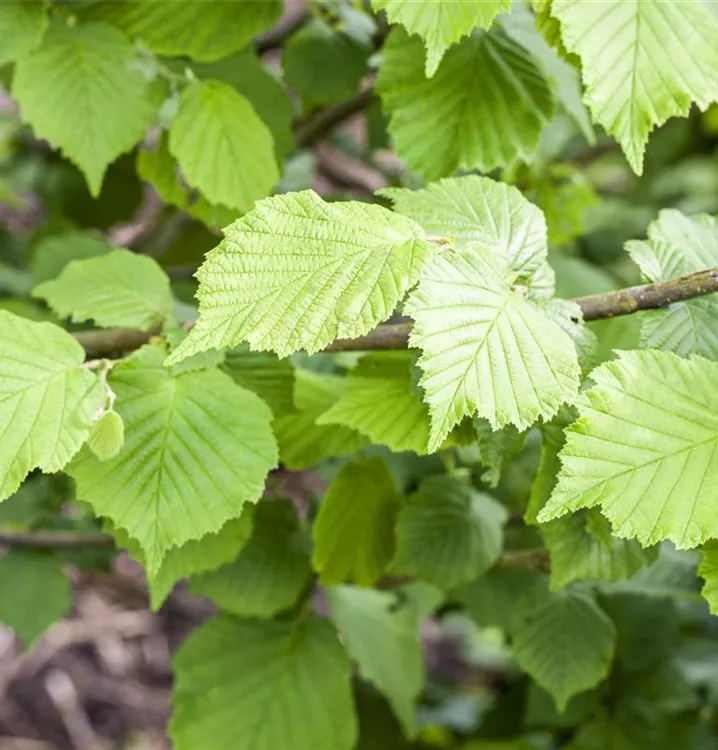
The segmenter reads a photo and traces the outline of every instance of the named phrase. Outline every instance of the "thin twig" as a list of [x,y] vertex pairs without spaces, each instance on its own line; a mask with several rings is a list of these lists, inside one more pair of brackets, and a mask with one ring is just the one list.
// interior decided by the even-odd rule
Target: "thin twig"
[[312,145],[323,137],[335,127],[354,115],[364,110],[371,104],[375,97],[374,89],[369,87],[347,100],[321,109],[304,119],[297,121],[293,129],[297,147],[304,148]]
[[288,13],[286,18],[281,20],[278,24],[266,33],[256,38],[254,42],[254,49],[256,53],[260,55],[281,47],[292,36],[310,20],[311,15],[308,11],[303,9],[300,12],[293,14]]
[[62,532],[28,531],[0,531],[0,547],[19,548],[52,549],[100,548],[112,549],[115,545],[114,538],[110,535],[99,532]]
[[[572,299],[580,307],[586,322],[626,315],[643,310],[663,308],[674,303],[718,292],[718,267],[712,269],[681,277],[662,283],[642,285],[605,293]],[[127,329],[109,329],[80,332],[73,335],[83,345],[89,357],[101,357],[136,349],[148,341],[157,331],[145,333]],[[402,349],[407,347],[411,323],[382,324],[363,337],[350,340],[339,339],[325,349],[330,352],[345,351],[362,351]]]

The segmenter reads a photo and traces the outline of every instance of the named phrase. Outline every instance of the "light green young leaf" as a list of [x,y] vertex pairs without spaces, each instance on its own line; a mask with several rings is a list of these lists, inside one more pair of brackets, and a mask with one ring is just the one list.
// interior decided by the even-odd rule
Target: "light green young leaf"
[[0,309],[0,501],[15,492],[29,472],[37,468],[49,474],[61,470],[80,448],[89,434],[96,411],[104,405],[105,393],[96,376],[90,371],[81,367],[85,357],[84,350],[69,333],[50,323],[35,323]]
[[99,460],[104,461],[115,457],[120,451],[124,443],[124,423],[120,415],[113,411],[103,413],[93,424],[87,443],[88,447]]
[[396,573],[411,575],[445,588],[451,588],[475,579],[490,568],[499,557],[503,546],[503,528],[508,515],[503,506],[489,496],[474,489],[466,477],[440,475],[424,480],[416,493],[408,497],[404,508],[400,511],[396,527],[397,552],[391,567]]
[[384,59],[376,82],[385,111],[390,118],[389,129],[399,154],[410,168],[428,180],[449,176],[459,169],[488,171],[514,163],[518,159],[530,161],[538,145],[541,129],[553,114],[553,99],[550,87],[541,69],[528,51],[497,29],[487,32],[479,30],[447,51],[433,78],[427,79],[424,72],[424,49],[419,37],[410,37],[400,28],[395,28],[383,49]]
[[71,317],[74,322],[93,320],[101,327],[124,327],[149,330],[172,311],[172,300],[169,278],[153,258],[124,250],[114,250],[109,253],[88,259],[71,261],[56,279],[42,283],[33,289],[33,296],[44,299],[61,318]]
[[178,161],[188,186],[199,190],[210,203],[219,204],[245,212],[251,209],[255,201],[268,195],[280,177],[275,155],[272,134],[246,98],[230,85],[221,81],[206,80],[186,86],[180,98],[179,112],[172,124],[169,135],[169,151]]
[[103,237],[81,232],[68,231],[41,239],[35,246],[31,263],[33,281],[35,285],[57,278],[70,261],[77,260],[83,260],[107,254],[114,249]]
[[699,358],[685,360],[672,353],[653,351],[621,352],[619,359],[602,365],[590,374],[595,386],[587,392],[579,407],[581,417],[566,430],[567,442],[560,455],[562,466],[554,492],[537,518],[542,523],[582,508],[600,507],[619,537],[636,539],[644,546],[671,539],[679,548],[692,548],[718,535],[718,518],[714,511],[715,491],[718,481],[718,463],[714,459],[718,442],[718,392],[714,386],[718,377],[718,364]]
[[532,53],[543,66],[549,79],[553,80],[556,99],[574,121],[589,144],[595,144],[595,134],[588,110],[582,100],[582,89],[579,70],[564,59],[549,43],[540,32],[541,15],[537,9],[535,14],[530,11],[529,4],[519,0],[512,3],[512,13],[501,18],[501,24],[508,34]]
[[708,603],[711,614],[718,615],[718,541],[712,540],[703,546],[702,550],[702,558],[698,570],[698,575],[705,580],[701,592],[704,598]]
[[[171,548],[164,557],[157,571],[148,577],[151,610],[157,611],[180,579],[195,574],[210,570],[214,570],[236,558],[239,552],[249,540],[252,532],[254,505],[247,505],[240,517],[229,521],[217,532],[207,534],[199,539],[192,540],[178,547]],[[121,529],[116,529],[106,522],[110,532],[116,537],[118,545],[127,548],[134,559],[144,565],[145,559],[141,548],[138,543]]]
[[348,581],[364,586],[370,586],[377,582],[395,553],[394,526],[401,503],[393,478],[386,465],[381,459],[374,457],[360,459],[344,465],[326,492],[313,528],[314,543],[313,564],[324,584],[336,584]]
[[528,428],[540,417],[550,419],[564,402],[571,402],[577,395],[580,379],[580,369],[573,341],[540,305],[528,298],[521,288],[512,289],[510,259],[482,245],[472,245],[460,251],[447,250],[434,256],[425,267],[419,285],[405,305],[405,312],[415,320],[409,344],[422,350],[419,366],[424,372],[421,382],[431,414],[432,425],[429,449],[436,450],[456,424],[466,416],[484,417],[497,430],[511,423],[521,430]]
[[642,174],[644,149],[650,132],[671,117],[688,115],[693,101],[704,111],[711,102],[718,101],[718,48],[715,44],[718,24],[702,2],[623,0],[552,0],[551,12],[561,23],[562,38],[568,50],[581,58],[583,79],[586,89],[584,98],[595,120],[619,141],[633,170],[638,174]]
[[542,525],[540,529],[551,555],[551,590],[557,590],[576,580],[616,580],[630,577],[643,567],[649,565],[658,558],[658,546],[644,548],[635,540],[618,538],[612,535],[610,525],[596,508],[579,512]]
[[92,196],[98,197],[107,166],[119,156],[128,151],[141,139],[155,118],[158,102],[151,83],[139,68],[134,48],[119,30],[105,24],[92,23],[85,26],[56,25],[50,28],[41,46],[16,62],[12,92],[20,107],[23,120],[32,126],[37,137],[45,139],[53,146],[59,149],[85,173]]
[[24,0],[7,0],[0,4],[0,36],[2,43],[0,50],[0,66],[16,61],[40,45],[49,25],[48,8],[44,2],[28,2]]
[[236,559],[219,568],[194,577],[191,582],[191,592],[209,597],[225,611],[242,616],[270,618],[294,605],[308,584],[310,577],[310,539],[299,526],[297,515],[289,501],[264,501],[255,506],[252,534],[249,540],[241,549]]
[[[688,217],[676,210],[668,209],[660,211],[659,218],[648,227],[648,241],[628,241],[626,248],[646,279],[651,282],[664,282],[676,277],[718,266],[718,219],[704,214]],[[664,309],[641,312],[641,345],[645,348],[665,349],[685,357],[696,354],[718,361],[718,295],[715,294],[672,304]]]
[[174,664],[176,678],[173,699],[174,714],[170,726],[170,734],[176,750],[273,750],[296,747],[318,750],[353,750],[357,737],[357,725],[351,694],[351,671],[349,659],[334,630],[328,622],[314,618],[293,622],[249,620],[223,615],[211,620],[193,632],[178,651]]
[[386,445],[394,452],[411,451],[421,455],[427,453],[430,425],[428,410],[413,385],[411,369],[413,354],[405,352],[385,352],[364,356],[349,374],[345,388],[337,401],[317,419],[317,425],[345,425],[366,436],[372,443]]
[[27,648],[31,648],[40,636],[53,624],[64,617],[72,602],[72,587],[63,572],[56,557],[23,550],[12,549],[5,553],[0,560],[0,622],[10,627]]
[[367,445],[370,440],[353,429],[344,425],[318,424],[319,418],[337,401],[348,386],[348,378],[340,376],[316,373],[297,369],[293,400],[297,412],[280,415],[275,419],[274,426],[282,463],[292,470],[299,470],[312,466],[324,459],[354,453]]
[[295,368],[289,359],[280,359],[272,353],[250,351],[248,346],[242,345],[226,352],[224,363],[221,369],[225,372],[239,385],[254,392],[271,407],[276,419],[294,411],[293,395],[295,380]]
[[188,356],[207,349],[234,346],[246,339],[254,349],[275,351],[281,358],[302,349],[314,354],[337,338],[358,338],[389,317],[408,289],[417,282],[422,267],[435,248],[423,239],[423,231],[414,223],[379,206],[355,202],[327,203],[311,190],[296,193],[277,196],[260,201],[252,212],[225,229],[225,240],[207,256],[197,275],[199,279],[199,320],[187,339],[173,353],[168,361],[173,364]]
[[103,2],[88,3],[78,11],[80,18],[104,21],[120,28],[131,38],[139,41],[160,56],[184,56],[203,61],[219,60],[243,48],[256,36],[270,29],[282,14],[283,0],[189,0],[185,2],[147,2],[143,0],[112,0]]
[[176,206],[211,227],[222,228],[236,219],[239,212],[226,206],[212,204],[203,196],[193,191],[184,181],[177,164],[169,151],[167,134],[163,133],[155,150],[139,149],[137,153],[137,173],[141,179],[153,185],[162,200],[166,203]]
[[427,612],[402,604],[396,593],[342,586],[325,591],[332,619],[344,635],[349,654],[358,664],[360,674],[363,679],[375,685],[386,697],[400,721],[406,735],[411,736],[416,732],[416,702],[425,681],[425,667],[419,636],[420,618]]
[[67,471],[75,479],[78,498],[89,503],[97,514],[108,517],[116,527],[123,529],[140,544],[151,576],[156,573],[165,554],[172,548],[219,530],[227,521],[240,515],[245,504],[259,500],[267,472],[277,464],[277,447],[270,427],[271,411],[256,395],[237,386],[229,377],[216,370],[189,372],[175,377],[161,364],[166,354],[164,346],[147,345],[111,371],[108,382],[117,396],[116,409],[125,423],[125,446],[116,458],[101,463],[89,450],[80,454]]
[[426,48],[426,77],[433,77],[447,49],[464,37],[468,36],[476,28],[489,29],[498,14],[508,12],[512,0],[452,0],[452,2],[437,2],[433,0],[372,0],[373,7],[378,10],[385,10],[390,23],[402,24],[410,34],[420,36],[424,41]]
[[541,582],[516,605],[512,622],[513,654],[520,667],[553,696],[559,710],[563,710],[572,696],[596,686],[609,672],[615,649],[616,632],[612,621],[586,593],[573,589],[566,589],[554,594],[547,593],[545,583]]
[[392,200],[394,208],[397,212],[414,220],[431,236],[445,238],[458,251],[477,244],[489,252],[502,254],[509,259],[511,272],[515,274],[519,283],[529,286],[534,296],[552,296],[554,289],[554,273],[547,259],[547,226],[542,212],[525,198],[515,187],[482,176],[468,175],[462,177],[443,179],[422,189],[389,188],[381,190],[379,194]]
[[368,59],[371,49],[344,32],[333,28],[323,20],[318,18],[311,21],[289,39],[284,48],[282,58],[282,68],[286,82],[300,95],[305,110],[310,110],[318,106],[348,98],[356,93],[362,80],[368,72]]

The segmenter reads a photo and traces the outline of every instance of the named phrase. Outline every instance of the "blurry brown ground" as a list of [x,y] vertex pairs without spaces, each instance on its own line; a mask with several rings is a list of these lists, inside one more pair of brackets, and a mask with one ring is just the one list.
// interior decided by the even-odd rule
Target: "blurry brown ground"
[[117,575],[77,575],[75,602],[69,617],[52,627],[28,654],[9,631],[0,627],[0,750],[166,750],[170,748],[165,729],[170,712],[171,654],[184,637],[213,611],[208,603],[179,591],[172,595],[158,614],[149,612],[143,576],[133,563],[121,557],[116,560]]

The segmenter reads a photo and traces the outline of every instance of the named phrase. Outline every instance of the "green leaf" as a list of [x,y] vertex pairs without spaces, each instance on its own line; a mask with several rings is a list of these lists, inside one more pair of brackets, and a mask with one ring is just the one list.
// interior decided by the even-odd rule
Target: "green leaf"
[[595,509],[580,511],[570,516],[557,519],[541,526],[541,531],[551,555],[551,589],[557,590],[576,580],[615,580],[630,577],[643,567],[653,562],[658,556],[658,548],[654,546],[644,549],[637,541],[622,539],[612,536],[610,526],[603,516]]
[[526,296],[522,288],[511,288],[511,260],[497,249],[476,244],[459,251],[447,250],[434,256],[425,267],[419,285],[405,305],[405,312],[415,320],[410,345],[423,349],[419,364],[424,373],[421,382],[430,411],[432,424],[429,450],[438,448],[454,426],[467,416],[484,417],[495,430],[513,423],[520,431],[529,427],[540,417],[550,420],[563,403],[575,400],[580,382],[580,369],[574,344],[570,337],[547,313],[544,308]]
[[104,461],[115,457],[120,451],[124,443],[124,423],[120,415],[113,411],[103,413],[93,424],[87,443],[90,450],[99,460]]
[[558,102],[574,121],[589,144],[594,144],[596,139],[588,110],[582,100],[582,88],[579,70],[564,59],[544,38],[537,27],[541,24],[541,15],[536,7],[535,14],[531,12],[527,3],[514,1],[511,14],[501,18],[501,25],[509,35],[531,52],[543,66],[548,79],[552,81],[554,94]]
[[49,474],[61,470],[80,448],[89,434],[96,411],[104,405],[105,393],[96,376],[90,371],[81,367],[85,354],[81,346],[64,330],[49,323],[36,323],[0,310],[0,451],[0,501],[13,494],[30,471],[37,468]]
[[158,102],[151,83],[140,69],[134,48],[121,32],[111,26],[95,23],[84,26],[55,25],[51,27],[40,47],[16,63],[12,92],[20,107],[23,120],[33,127],[36,137],[46,139],[53,146],[59,149],[85,173],[92,196],[98,197],[106,169],[117,157],[131,149],[143,136],[155,118]]
[[254,510],[254,520],[251,538],[241,549],[236,559],[215,570],[193,577],[190,592],[209,597],[224,610],[236,615],[269,618],[293,606],[307,586],[310,578],[310,539],[300,527],[296,514],[290,502],[277,500],[260,502]]
[[301,747],[313,750],[351,750],[356,742],[357,730],[350,685],[351,670],[349,660],[331,624],[313,617],[297,622],[269,622],[241,619],[224,615],[214,618],[194,631],[181,647],[175,659],[174,713],[170,726],[170,734],[176,750],[274,750],[281,748]]
[[227,351],[222,369],[239,385],[254,392],[268,404],[277,418],[294,411],[293,395],[295,379],[295,369],[290,360],[280,359],[272,353],[251,352],[246,344]]
[[230,3],[223,0],[188,0],[181,2],[147,2],[143,0],[113,0],[109,2],[89,3],[79,9],[80,18],[104,21],[120,28],[130,37],[138,40],[158,55],[167,56],[184,56],[203,61],[214,61],[228,56],[246,46],[256,36],[270,29],[281,16],[283,5],[282,0],[236,0]]
[[282,67],[286,81],[301,97],[305,110],[310,110],[320,105],[346,99],[356,93],[362,80],[368,71],[368,57],[371,50],[348,34],[333,28],[322,19],[313,19],[289,39],[283,50]]
[[62,571],[56,557],[22,550],[13,549],[6,552],[0,560],[0,621],[11,628],[27,648],[31,648],[40,636],[53,624],[64,616],[72,602],[72,587]]
[[514,187],[482,176],[469,175],[455,178],[443,179],[420,190],[389,188],[380,190],[379,194],[392,200],[394,208],[397,212],[414,220],[431,236],[445,238],[457,251],[478,245],[488,251],[506,256],[509,260],[511,270],[522,284],[528,285],[536,296],[552,296],[554,289],[554,273],[547,259],[547,229],[543,213]]
[[205,197],[193,190],[185,183],[177,164],[169,151],[168,137],[164,132],[155,150],[139,149],[137,153],[137,173],[141,179],[152,184],[163,201],[177,207],[210,226],[220,228],[228,225],[237,218],[238,211],[227,206],[211,204]]
[[401,503],[393,478],[386,465],[380,458],[372,457],[357,460],[344,465],[326,492],[313,528],[314,541],[313,566],[319,572],[321,581],[326,584],[336,584],[349,581],[365,586],[373,585],[382,574],[394,555],[394,526]]
[[168,550],[218,530],[230,519],[239,516],[245,504],[259,500],[267,472],[277,464],[276,444],[270,428],[271,412],[258,397],[233,383],[229,377],[216,370],[189,372],[175,377],[161,364],[166,354],[163,346],[147,345],[111,370],[109,384],[117,396],[116,410],[125,422],[125,445],[117,457],[103,463],[86,450],[67,469],[75,480],[78,498],[89,503],[97,514],[105,516],[137,540],[143,550],[150,575],[154,575]]
[[580,728],[567,750],[643,750],[643,745],[632,741],[620,725],[607,719],[598,719]]
[[481,478],[492,487],[498,486],[504,462],[516,455],[523,449],[527,433],[518,431],[513,425],[509,425],[499,430],[492,430],[491,426],[487,420],[477,418],[474,422],[476,433],[476,444],[479,462],[488,470]]
[[33,281],[35,285],[57,278],[70,261],[77,260],[84,260],[107,254],[114,249],[103,237],[79,232],[65,232],[61,234],[48,236],[39,241],[35,247],[31,263]]
[[42,283],[33,289],[33,296],[44,299],[61,318],[71,317],[74,322],[93,320],[101,327],[124,327],[149,330],[172,311],[172,298],[168,277],[153,258],[124,250],[114,250],[109,253],[88,259],[71,261],[56,279]]
[[472,580],[488,570],[497,560],[503,548],[503,527],[507,519],[507,513],[503,506],[489,496],[474,489],[465,477],[448,475],[431,477],[423,481],[417,492],[407,498],[404,508],[400,511],[396,527],[397,552],[391,567],[397,573],[411,575],[445,588],[450,588]]
[[292,470],[299,470],[312,466],[323,459],[354,453],[368,444],[368,439],[351,428],[341,425],[330,425],[318,424],[318,420],[340,397],[348,385],[348,379],[340,376],[316,373],[297,369],[293,400],[298,411],[277,417],[274,426],[282,463]]
[[406,734],[410,736],[416,732],[416,703],[425,680],[425,667],[419,635],[420,618],[427,612],[402,604],[400,594],[346,586],[326,590],[331,617],[344,635],[346,645],[350,655],[357,662],[361,677],[374,685],[386,697],[400,721]]
[[430,77],[434,75],[447,49],[464,37],[470,35],[474,28],[489,29],[498,14],[508,12],[512,0],[452,0],[452,2],[436,2],[432,0],[372,0],[373,7],[378,10],[385,10],[390,23],[402,24],[410,34],[420,36],[424,41],[426,48],[426,76]]
[[718,464],[714,460],[718,436],[718,403],[715,383],[718,376],[718,364],[699,358],[688,361],[666,351],[621,352],[619,359],[602,365],[590,374],[595,386],[587,392],[579,407],[581,417],[566,430],[567,442],[560,455],[562,466],[554,492],[537,519],[545,522],[579,509],[599,506],[619,537],[636,539],[644,546],[671,539],[679,548],[695,547],[718,534],[718,519],[714,511],[714,488],[718,479]]
[[191,68],[195,75],[200,78],[218,79],[231,85],[248,100],[256,112],[272,133],[277,159],[280,160],[294,148],[294,140],[291,128],[295,111],[293,103],[286,89],[251,49],[245,49],[232,56],[213,63],[192,63]]
[[560,711],[564,709],[572,696],[596,686],[609,672],[615,648],[615,629],[610,619],[587,594],[575,589],[566,589],[550,595],[542,582],[517,604],[512,623],[513,655],[520,667],[553,696]]
[[16,61],[39,46],[48,28],[48,20],[47,5],[43,2],[27,2],[23,0],[11,0],[0,3],[0,37],[4,41],[0,50],[0,66]]
[[711,614],[718,615],[718,541],[712,540],[703,546],[701,563],[698,569],[698,575],[705,580],[701,592],[704,598],[708,603]]
[[[664,282],[676,277],[718,266],[718,219],[704,214],[688,217],[675,210],[663,210],[648,229],[648,241],[627,241],[626,248],[646,279],[651,282]],[[718,296],[715,294],[672,304],[662,309],[643,312],[640,316],[642,347],[668,350],[685,357],[696,354],[718,361]]]
[[390,118],[389,129],[399,155],[409,167],[427,180],[448,176],[459,169],[488,171],[511,164],[517,160],[530,161],[538,145],[541,129],[553,114],[553,99],[550,87],[541,69],[528,51],[497,29],[487,32],[479,30],[447,51],[433,78],[427,79],[424,72],[424,49],[419,37],[409,37],[401,28],[395,28],[383,49],[384,59],[377,80],[384,110]]
[[413,354],[405,352],[385,352],[364,356],[349,374],[345,388],[337,401],[317,419],[319,425],[345,425],[368,437],[373,444],[387,445],[394,452],[413,451],[421,455],[427,453],[430,425],[429,415],[427,409],[413,385],[412,371]]
[[199,320],[187,339],[168,359],[173,364],[192,354],[212,348],[231,347],[246,339],[254,349],[275,351],[281,358],[302,349],[314,354],[337,338],[357,338],[390,316],[406,292],[417,281],[421,268],[434,249],[416,224],[377,205],[352,202],[327,204],[311,190],[260,200],[253,211],[226,229],[224,241],[209,254],[197,274],[199,281]]
[[199,190],[208,201],[245,212],[251,209],[255,201],[269,194],[280,177],[276,161],[272,134],[246,98],[230,85],[221,81],[207,80],[188,85],[181,94],[178,114],[172,123],[169,134],[169,151],[178,161],[188,186]]
[[[148,577],[151,610],[157,611],[180,579],[210,570],[214,570],[236,558],[251,536],[253,525],[254,506],[250,505],[245,508],[240,517],[229,521],[217,532],[207,534],[199,539],[189,541],[181,546],[171,548],[164,557],[157,571]],[[109,522],[104,523],[116,538],[118,545],[127,548],[134,559],[144,565],[144,556],[139,544],[122,530],[114,529]]]
[[718,30],[718,24],[701,2],[622,0],[553,0],[551,11],[561,24],[562,37],[567,49],[581,57],[583,80],[586,88],[585,99],[594,119],[619,141],[633,170],[638,174],[642,173],[644,148],[652,129],[674,116],[687,116],[694,100],[703,111],[718,98],[718,48],[714,43]]

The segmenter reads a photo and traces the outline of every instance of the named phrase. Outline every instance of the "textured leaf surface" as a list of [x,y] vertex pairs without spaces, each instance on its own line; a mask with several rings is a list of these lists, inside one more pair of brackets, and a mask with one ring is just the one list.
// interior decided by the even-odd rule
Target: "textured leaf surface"
[[180,165],[185,179],[190,186],[199,190],[210,202],[243,211],[250,211],[255,201],[268,195],[279,180],[279,173],[275,157],[273,137],[248,100],[229,84],[213,80],[207,80],[189,85],[181,94],[178,116],[173,120],[169,136],[169,149]]
[[110,253],[88,259],[71,261],[57,278],[39,285],[33,291],[34,296],[45,300],[61,318],[71,317],[76,322],[94,320],[101,327],[124,327],[149,330],[162,318],[167,316],[172,308],[172,298],[168,277],[153,258],[124,250],[114,250]]
[[174,714],[170,727],[170,735],[177,750],[275,750],[282,748],[300,747],[315,750],[350,750],[355,746],[357,730],[351,695],[349,660],[330,623],[313,618],[305,622],[268,622],[241,619],[224,615],[216,618],[194,631],[180,649],[175,659],[176,686],[173,698]]
[[552,93],[541,69],[526,50],[499,30],[478,31],[448,50],[432,79],[426,78],[424,71],[424,50],[421,40],[397,28],[391,34],[383,50],[384,59],[377,81],[385,112],[390,116],[389,131],[395,142],[397,151],[410,168],[428,180],[449,176],[458,169],[487,171],[510,164],[519,159],[529,162],[537,146],[542,128],[553,112]]
[[359,671],[363,679],[374,684],[386,697],[400,721],[407,735],[412,735],[415,730],[416,701],[423,686],[425,675],[423,655],[419,637],[419,625],[421,616],[427,613],[397,602],[397,594],[347,586],[327,590],[327,598],[332,618],[345,637],[347,648],[352,658],[358,663]]
[[254,37],[271,28],[281,15],[283,4],[280,0],[186,0],[180,2],[147,2],[143,0],[113,0],[108,2],[93,3],[80,10],[80,17],[103,21],[119,27],[131,38],[139,40],[157,54],[165,56],[183,55],[201,61],[219,60],[246,46]]
[[415,284],[422,266],[434,249],[416,224],[381,207],[357,202],[327,204],[311,190],[261,200],[252,212],[225,229],[225,240],[209,254],[197,275],[199,279],[199,319],[191,334],[169,359],[173,363],[199,351],[233,346],[246,339],[257,350],[271,350],[283,357],[304,348],[312,354],[338,338],[357,338],[388,317],[411,285]]
[[433,76],[444,54],[449,47],[471,33],[477,27],[488,30],[498,14],[508,12],[512,0],[452,0],[452,2],[437,2],[433,0],[372,0],[373,7],[378,10],[385,10],[389,22],[402,24],[410,34],[415,34],[423,38],[426,48],[426,77]]
[[368,71],[367,59],[371,50],[348,34],[333,28],[322,19],[313,19],[297,33],[291,36],[284,48],[282,59],[282,68],[286,81],[301,97],[305,110],[310,110],[320,105],[348,98],[356,93],[362,80]]
[[698,575],[705,580],[701,592],[704,598],[708,603],[711,614],[718,615],[718,541],[713,540],[704,545],[702,552],[702,557],[700,565],[698,569]]
[[610,526],[597,509],[580,511],[570,516],[554,520],[542,526],[541,531],[551,555],[551,589],[557,590],[576,580],[616,580],[630,577],[643,567],[655,561],[658,555],[658,547],[643,548],[636,540],[618,538],[612,535]]
[[513,654],[520,667],[553,696],[559,710],[563,710],[571,697],[595,686],[608,674],[615,649],[615,628],[609,617],[600,609],[592,598],[578,590],[566,589],[554,594],[548,594],[540,583],[535,589],[517,604],[512,624],[513,638]]
[[419,454],[427,454],[430,423],[428,411],[413,385],[411,368],[413,359],[412,353],[392,352],[364,356],[349,375],[346,387],[336,402],[318,418],[318,425],[343,425],[352,428],[370,439],[372,443],[386,445],[394,452],[413,451]]
[[2,47],[0,51],[0,67],[16,60],[34,49],[40,44],[48,26],[48,16],[46,4],[39,2],[27,2],[23,0],[10,0],[0,4],[0,38],[2,38]]
[[68,231],[40,239],[35,246],[32,259],[32,271],[33,281],[36,285],[57,278],[70,261],[77,260],[83,260],[106,254],[112,251],[113,247],[103,238],[85,233]]
[[293,395],[295,379],[295,368],[288,359],[282,360],[272,353],[258,352],[251,352],[245,344],[227,352],[222,370],[241,386],[254,392],[268,404],[277,418],[294,411]]
[[715,44],[718,24],[701,2],[622,0],[552,0],[552,13],[561,22],[562,38],[569,51],[576,53],[581,59],[586,101],[595,120],[619,141],[635,173],[642,173],[645,144],[652,129],[672,117],[688,115],[692,101],[702,109],[718,99],[718,48]]
[[239,516],[245,503],[259,500],[267,472],[276,465],[277,451],[270,425],[271,411],[258,397],[233,383],[229,377],[216,370],[194,371],[175,377],[161,364],[166,352],[162,346],[147,346],[113,369],[108,380],[117,397],[116,410],[125,422],[125,446],[117,457],[104,463],[85,450],[67,470],[76,481],[77,497],[91,504],[94,510],[128,532],[141,545],[151,576],[169,549],[218,530],[230,519]]
[[479,461],[487,470],[481,479],[492,487],[496,487],[499,482],[504,462],[510,459],[522,450],[526,439],[526,433],[520,432],[511,424],[499,430],[493,430],[487,420],[477,418],[474,422],[476,433],[476,448]]
[[323,459],[354,453],[369,443],[368,439],[353,429],[343,425],[318,424],[319,419],[341,396],[348,384],[347,377],[316,373],[301,369],[296,371],[296,379],[294,391],[294,402],[296,412],[279,416],[274,423],[282,463],[292,470],[307,468]]
[[29,472],[36,468],[48,473],[59,471],[78,451],[89,434],[96,410],[103,405],[105,394],[96,376],[80,366],[85,358],[84,350],[67,332],[49,323],[36,323],[0,310],[0,500],[14,493]]
[[396,528],[397,552],[391,568],[400,574],[409,574],[447,589],[475,579],[490,568],[500,555],[503,545],[503,528],[507,515],[504,507],[489,496],[474,489],[466,478],[458,476],[439,476],[426,479],[417,492],[409,497],[399,515]]
[[547,229],[544,217],[540,209],[528,201],[515,187],[482,176],[468,175],[460,177],[443,179],[422,189],[389,188],[378,191],[382,196],[390,198],[397,212],[414,220],[431,236],[446,238],[455,249],[461,250],[471,245],[506,256],[509,260],[511,270],[523,284],[529,286],[535,295],[550,296],[554,288],[554,274],[547,260]]
[[325,494],[313,528],[314,543],[313,564],[324,584],[334,584],[351,581],[361,585],[373,585],[379,578],[394,555],[394,525],[401,502],[393,479],[385,463],[380,458],[365,458],[344,465]]
[[310,575],[310,539],[299,527],[297,516],[289,501],[270,501],[259,503],[254,510],[254,518],[251,538],[240,551],[237,559],[224,565],[219,569],[194,577],[191,584],[191,592],[208,596],[224,610],[238,615],[257,617],[271,617],[295,604],[308,583]]
[[28,649],[53,624],[64,616],[72,602],[72,588],[55,557],[21,550],[9,550],[0,560],[0,621],[11,628]]
[[[688,217],[675,210],[663,210],[648,229],[648,241],[629,241],[625,247],[648,281],[659,282],[718,266],[718,219],[704,214]],[[641,313],[641,343],[642,347],[670,350],[682,356],[697,354],[718,361],[718,294],[711,295],[673,304],[663,309]]]
[[49,30],[41,46],[17,62],[11,91],[19,104],[23,119],[32,126],[37,137],[46,139],[79,167],[86,177],[93,196],[98,196],[107,166],[123,153],[130,150],[142,137],[154,119],[158,103],[150,82],[136,64],[137,58],[133,47],[120,31],[107,25],[94,23],[83,26],[56,25]]
[[555,491],[538,517],[539,521],[547,521],[578,509],[599,506],[618,536],[636,539],[646,546],[662,540],[671,540],[680,548],[696,547],[709,538],[718,536],[718,520],[714,512],[716,487],[718,483],[718,463],[715,459],[718,442],[718,394],[715,387],[718,365],[702,358],[687,361],[667,351],[622,352],[618,360],[600,366],[590,375],[594,385],[580,405],[580,418],[568,428],[566,445],[560,455],[562,466]]
[[425,267],[418,287],[409,298],[404,311],[416,321],[410,339],[411,346],[423,349],[419,364],[424,373],[421,382],[430,409],[432,424],[429,448],[434,451],[463,417],[476,415],[487,419],[495,430],[511,424],[523,431],[540,417],[551,418],[563,403],[574,400],[579,387],[580,369],[574,344],[569,336],[538,304],[527,298],[521,289],[512,289],[510,282],[510,260],[480,244],[458,251],[448,250],[434,256]]

